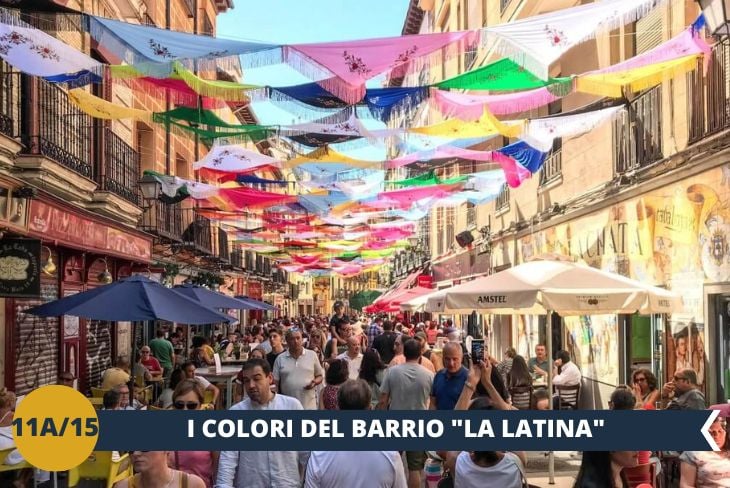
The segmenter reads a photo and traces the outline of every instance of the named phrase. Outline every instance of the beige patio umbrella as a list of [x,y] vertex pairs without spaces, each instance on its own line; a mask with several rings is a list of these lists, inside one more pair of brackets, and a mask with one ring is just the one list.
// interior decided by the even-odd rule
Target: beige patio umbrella
[[518,313],[544,315],[555,311],[562,316],[579,315],[638,313],[645,314],[662,314],[675,312],[682,309],[681,297],[667,290],[649,285],[615,274],[566,260],[558,261],[537,259],[506,270],[428,295],[424,309],[429,312],[452,313],[470,313],[474,310],[498,314],[511,314]]
[[[682,298],[667,290],[642,283],[619,275],[576,263],[570,257],[550,255],[537,257],[533,260],[485,277],[427,295],[424,311],[452,314],[466,314],[476,311],[487,313],[508,315],[515,314],[548,315],[547,325],[551,324],[550,316],[554,311],[562,316],[606,314],[665,314],[682,310]],[[547,331],[547,350],[552,352],[552,330]],[[548,368],[548,391],[552,391],[553,370]],[[550,461],[550,472],[552,480],[552,455]]]

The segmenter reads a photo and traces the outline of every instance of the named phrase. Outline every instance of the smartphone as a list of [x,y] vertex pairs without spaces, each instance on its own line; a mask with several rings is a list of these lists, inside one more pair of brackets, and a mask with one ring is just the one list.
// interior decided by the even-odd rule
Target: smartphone
[[484,345],[482,341],[476,340],[472,340],[471,349],[471,358],[474,363],[484,360]]

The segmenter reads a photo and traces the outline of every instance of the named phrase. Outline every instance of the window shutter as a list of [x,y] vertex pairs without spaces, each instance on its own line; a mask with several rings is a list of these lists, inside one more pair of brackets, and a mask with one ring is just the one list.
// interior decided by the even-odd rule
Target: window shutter
[[655,8],[647,15],[636,22],[636,54],[639,55],[659,45],[663,40],[663,8]]

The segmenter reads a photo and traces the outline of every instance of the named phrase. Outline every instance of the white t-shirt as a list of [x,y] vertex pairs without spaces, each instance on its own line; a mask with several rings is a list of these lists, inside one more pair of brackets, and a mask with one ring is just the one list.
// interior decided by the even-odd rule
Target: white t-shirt
[[208,388],[211,384],[207,379],[201,376],[195,376],[194,378],[199,384],[201,389],[204,391]]
[[505,453],[504,457],[496,464],[490,467],[482,467],[475,464],[472,460],[469,452],[461,452],[457,458],[455,471],[454,488],[482,488],[486,486],[493,486],[503,488],[522,488],[521,462],[515,454],[511,453]]
[[341,452],[313,451],[310,456],[306,471],[305,488],[406,488],[407,484],[402,460],[397,451],[366,451],[362,452],[346,451]]

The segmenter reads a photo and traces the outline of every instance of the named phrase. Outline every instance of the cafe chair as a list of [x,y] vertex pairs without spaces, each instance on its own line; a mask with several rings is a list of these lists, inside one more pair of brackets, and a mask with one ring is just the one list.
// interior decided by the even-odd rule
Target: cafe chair
[[516,387],[509,388],[509,392],[512,402],[512,406],[520,410],[527,410],[531,409],[532,401],[532,387],[528,386],[522,386]]
[[129,454],[122,454],[119,460],[115,461],[112,460],[112,451],[95,451],[79,466],[69,470],[68,483],[69,488],[76,487],[81,479],[88,480],[102,480],[106,482],[105,487],[112,488],[116,483],[133,475],[132,463]]
[[646,464],[641,464],[634,467],[628,467],[623,469],[623,475],[628,484],[629,488],[635,488],[643,484],[648,484],[655,488],[656,484],[656,475],[655,471],[656,469],[655,464],[650,462]]
[[35,474],[35,468],[25,460],[19,463],[15,464],[5,464],[6,459],[12,452],[16,450],[16,446],[0,450],[0,473],[3,473],[13,471],[18,471],[24,469],[29,469],[33,470],[33,486],[36,487],[37,485]]
[[560,410],[578,410],[578,401],[580,397],[580,392],[581,386],[579,384],[571,386],[561,385],[562,386],[555,385],[555,389],[558,395]]

